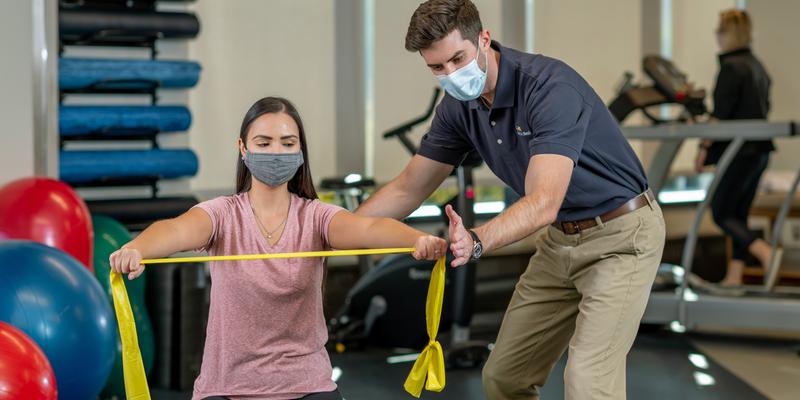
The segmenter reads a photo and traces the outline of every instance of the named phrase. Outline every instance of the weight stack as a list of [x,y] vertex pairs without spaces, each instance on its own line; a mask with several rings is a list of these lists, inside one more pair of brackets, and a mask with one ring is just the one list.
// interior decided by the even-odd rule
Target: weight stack
[[155,342],[155,355],[154,366],[149,378],[150,384],[155,387],[184,391],[191,391],[195,380],[200,371],[208,314],[210,287],[204,263],[168,264],[152,266],[148,269],[148,278],[146,284],[146,304],[151,313]]

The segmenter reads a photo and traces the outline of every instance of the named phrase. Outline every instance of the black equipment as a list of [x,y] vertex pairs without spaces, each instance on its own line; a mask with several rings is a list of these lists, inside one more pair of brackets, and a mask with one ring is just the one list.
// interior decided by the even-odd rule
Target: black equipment
[[[609,110],[620,123],[635,110],[641,110],[645,116],[655,124],[683,121],[694,118],[707,112],[704,101],[706,94],[705,89],[697,89],[687,80],[687,76],[682,72],[671,62],[659,56],[652,55],[644,57],[642,67],[647,76],[653,80],[653,86],[640,86],[633,83],[633,73],[626,72],[618,89],[618,95],[609,105]],[[648,110],[651,107],[667,104],[677,104],[683,107],[684,111],[676,120],[666,120],[658,117]]]
[[[377,265],[364,274],[348,294],[342,309],[330,323],[331,344],[345,346],[367,343],[388,347],[421,348],[427,341],[425,318],[425,302],[429,279],[434,263],[429,261],[417,261],[407,255],[386,257]],[[476,281],[476,262],[471,262],[461,267],[447,270],[444,301],[440,331],[445,332],[452,327],[452,344],[447,347],[445,356],[448,367],[474,367],[482,364],[489,352],[488,343],[469,341],[469,328],[473,313]],[[467,155],[462,163],[453,172],[458,182],[458,195],[446,203],[453,204],[466,226],[475,226],[474,195],[472,170],[482,164],[482,158],[474,151]],[[407,136],[414,127],[428,120],[434,111],[441,89],[436,87],[426,113],[383,134],[384,139],[396,137],[413,156],[417,151],[417,147]],[[443,218],[447,221],[446,213],[442,212]],[[452,259],[452,255],[448,255],[448,264]]]

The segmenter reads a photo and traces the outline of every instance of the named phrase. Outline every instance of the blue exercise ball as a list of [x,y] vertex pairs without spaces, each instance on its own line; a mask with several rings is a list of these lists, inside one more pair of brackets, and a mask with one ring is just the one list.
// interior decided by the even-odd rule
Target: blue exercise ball
[[112,309],[102,288],[89,270],[73,257],[57,249],[29,241],[7,240],[0,243],[0,320],[16,326],[36,342],[50,361],[55,375],[59,399],[94,399],[105,384],[114,361],[117,332]]

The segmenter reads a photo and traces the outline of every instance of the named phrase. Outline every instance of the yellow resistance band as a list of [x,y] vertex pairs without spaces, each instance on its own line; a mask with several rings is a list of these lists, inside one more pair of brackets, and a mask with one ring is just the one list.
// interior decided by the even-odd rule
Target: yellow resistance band
[[416,361],[404,384],[404,389],[415,397],[419,398],[423,388],[429,391],[441,392],[445,386],[445,367],[442,347],[436,339],[439,326],[443,301],[445,278],[446,260],[444,256],[437,260],[432,272],[427,295],[426,306],[426,321],[429,343]]
[[146,259],[141,261],[141,264],[188,263],[192,263],[216,261],[233,261],[252,260],[275,259],[322,257],[350,256],[413,253],[416,249],[412,248],[384,248],[382,249],[345,250],[329,251],[297,252],[290,253],[258,254],[221,256],[206,256],[175,258]]
[[[430,341],[415,363],[404,385],[405,390],[416,397],[420,396],[423,387],[430,391],[441,391],[445,385],[444,360],[441,346],[436,340],[441,314],[444,290],[445,258],[441,257],[435,264],[430,281],[426,304],[426,323]],[[112,271],[109,277],[112,290],[112,295],[121,338],[124,381],[127,400],[151,400],[138,341],[134,318],[122,276]],[[412,248],[388,248],[380,249],[325,251],[227,256],[211,256],[155,259],[142,260],[141,264],[190,263],[215,261],[251,260],[368,255],[410,253],[416,250]]]

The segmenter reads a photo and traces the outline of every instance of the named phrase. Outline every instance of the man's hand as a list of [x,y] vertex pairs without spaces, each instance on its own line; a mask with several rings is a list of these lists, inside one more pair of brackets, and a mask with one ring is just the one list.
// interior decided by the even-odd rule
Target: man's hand
[[454,210],[451,205],[446,205],[446,212],[450,222],[449,227],[450,248],[455,258],[451,263],[452,268],[466,264],[472,256],[474,243],[472,237],[463,224],[460,216]]

